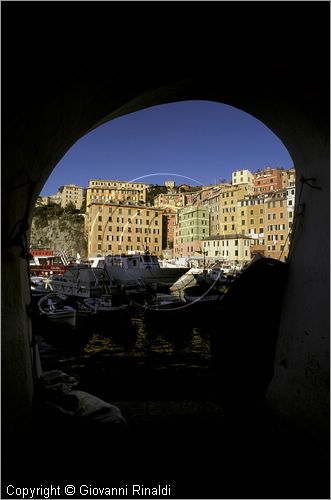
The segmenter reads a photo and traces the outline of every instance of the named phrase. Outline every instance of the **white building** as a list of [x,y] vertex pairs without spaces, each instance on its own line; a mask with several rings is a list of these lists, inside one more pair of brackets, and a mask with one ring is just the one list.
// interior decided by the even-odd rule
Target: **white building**
[[243,264],[251,260],[251,238],[243,235],[221,235],[217,236],[211,236],[202,240],[203,248],[206,258],[231,262],[237,261],[242,264]]
[[254,174],[253,174],[248,170],[238,170],[233,172],[232,173],[232,185],[237,186],[241,184],[247,184],[248,186],[248,194],[253,194],[254,190]]

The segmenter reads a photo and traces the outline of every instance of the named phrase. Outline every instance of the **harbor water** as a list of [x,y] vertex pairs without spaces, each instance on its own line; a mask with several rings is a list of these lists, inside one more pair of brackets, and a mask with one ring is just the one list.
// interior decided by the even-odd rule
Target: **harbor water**
[[110,402],[123,401],[148,401],[193,400],[212,397],[214,368],[212,345],[212,337],[218,334],[219,327],[215,317],[212,322],[208,316],[213,313],[191,306],[175,311],[156,311],[151,314],[147,309],[136,307],[129,314],[116,320],[112,315],[97,315],[85,318],[74,329],[58,325],[50,327],[48,323],[37,320],[34,327],[43,371],[57,370],[76,375],[80,382],[80,388]]

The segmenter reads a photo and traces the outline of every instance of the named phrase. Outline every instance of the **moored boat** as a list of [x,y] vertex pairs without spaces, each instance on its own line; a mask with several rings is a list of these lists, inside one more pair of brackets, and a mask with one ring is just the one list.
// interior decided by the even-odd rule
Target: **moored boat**
[[129,301],[125,302],[121,299],[116,297],[112,294],[105,294],[100,297],[96,297],[88,298],[83,301],[85,305],[96,313],[100,314],[121,314],[128,311],[130,305]]
[[66,296],[62,296],[58,294],[54,293],[49,293],[41,298],[38,303],[38,306],[41,317],[45,318],[52,323],[60,325],[67,325],[75,328],[76,316],[76,312],[75,308],[71,306],[66,304]]
[[106,269],[111,279],[116,283],[123,285],[134,282],[138,283],[142,282],[145,286],[160,290],[164,288],[168,288],[176,282],[188,269],[179,267],[171,268],[165,268],[160,266],[157,256],[145,253],[143,254],[122,255],[114,256],[108,256],[98,261],[97,266]]
[[51,284],[55,292],[80,298],[100,297],[102,294],[109,293],[117,288],[111,281],[106,271],[100,268],[92,268],[86,265],[73,265],[67,269],[67,270],[64,274],[55,276],[52,279]]

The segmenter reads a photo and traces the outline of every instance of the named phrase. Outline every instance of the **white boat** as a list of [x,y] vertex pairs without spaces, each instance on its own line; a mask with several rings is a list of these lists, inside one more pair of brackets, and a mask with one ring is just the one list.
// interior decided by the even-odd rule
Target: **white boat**
[[40,312],[40,315],[45,318],[49,321],[57,324],[68,325],[74,327],[76,322],[76,312],[75,308],[65,303],[67,297],[54,293],[49,293],[41,298],[38,303],[38,307]]
[[96,297],[92,298],[84,299],[84,304],[92,310],[97,313],[122,313],[127,311],[130,305],[129,301],[125,303],[121,302],[116,303],[117,301],[112,294],[105,294],[100,297]]
[[45,295],[53,291],[53,289],[49,278],[42,276],[31,276],[30,279],[30,283],[31,297],[35,302]]
[[89,298],[99,296],[109,293],[116,288],[111,281],[105,269],[99,268],[92,268],[86,265],[74,265],[67,270],[64,274],[54,276],[51,282],[54,292],[72,296],[79,298]]
[[223,270],[219,267],[213,267],[213,268],[205,270],[200,274],[196,275],[196,279],[198,284],[213,285],[217,284],[218,285],[224,285],[228,282],[226,275],[225,275]]
[[207,288],[206,288],[199,285],[195,286],[184,289],[183,293],[184,299],[187,303],[194,304],[211,304],[219,301],[224,294],[224,291],[218,289],[211,286]]
[[139,254],[111,256],[107,256],[103,259],[99,260],[98,267],[105,268],[112,281],[124,285],[143,282],[145,286],[160,289],[172,286],[187,270],[187,268],[161,268],[157,256],[146,253]]
[[195,286],[197,283],[197,276],[201,275],[203,271],[200,269],[194,268],[187,270],[170,288],[171,293],[172,292],[182,292],[186,287],[191,286]]

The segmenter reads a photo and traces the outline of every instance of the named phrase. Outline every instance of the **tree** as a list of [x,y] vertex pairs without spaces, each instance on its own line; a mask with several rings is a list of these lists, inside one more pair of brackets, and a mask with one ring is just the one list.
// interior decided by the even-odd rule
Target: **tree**
[[72,201],[69,201],[66,205],[64,210],[66,214],[70,214],[72,215],[78,212],[75,205]]

